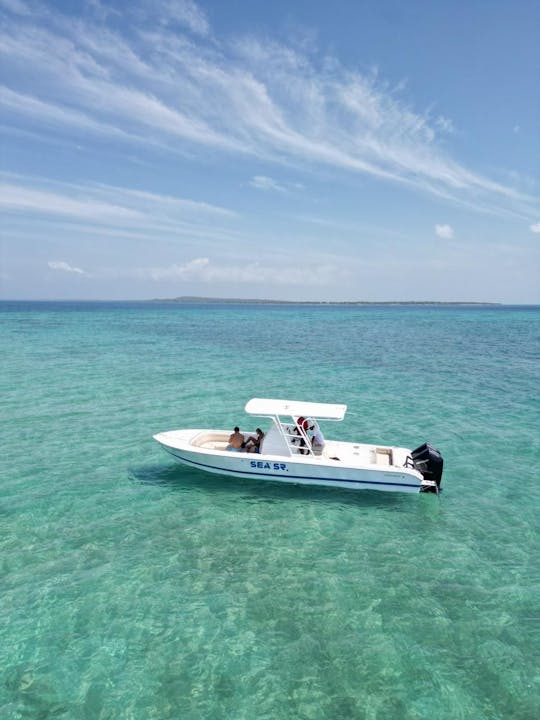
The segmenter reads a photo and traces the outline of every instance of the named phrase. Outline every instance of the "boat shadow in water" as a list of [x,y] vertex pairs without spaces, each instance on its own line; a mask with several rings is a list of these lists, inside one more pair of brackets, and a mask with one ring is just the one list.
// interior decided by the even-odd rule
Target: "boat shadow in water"
[[270,480],[261,481],[249,478],[234,478],[175,465],[152,464],[133,466],[128,469],[128,478],[138,484],[166,487],[183,492],[191,490],[208,493],[227,493],[249,502],[280,502],[288,499],[295,500],[307,500],[314,502],[356,503],[363,506],[390,508],[408,506],[414,496],[418,502],[418,497],[413,494],[379,492],[372,490],[350,490],[342,488],[274,482]]

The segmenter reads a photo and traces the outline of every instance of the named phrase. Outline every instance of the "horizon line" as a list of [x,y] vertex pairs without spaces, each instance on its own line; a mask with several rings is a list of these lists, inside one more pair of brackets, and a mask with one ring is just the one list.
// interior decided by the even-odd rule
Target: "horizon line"
[[476,306],[480,305],[499,306],[540,306],[540,303],[530,302],[515,302],[459,300],[295,300],[260,298],[222,297],[198,296],[180,296],[172,298],[122,298],[118,299],[104,298],[0,298],[0,302],[44,303],[48,302],[67,303],[73,302],[88,303],[136,303],[193,304],[197,303],[250,304],[278,304],[301,305],[469,305]]

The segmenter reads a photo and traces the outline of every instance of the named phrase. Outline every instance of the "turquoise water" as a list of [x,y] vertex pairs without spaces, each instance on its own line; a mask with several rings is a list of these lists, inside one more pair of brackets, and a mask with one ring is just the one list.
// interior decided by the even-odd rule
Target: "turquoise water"
[[[0,517],[0,712],[2,718],[271,720],[425,719],[532,720],[540,717],[539,429],[540,309],[521,307],[442,307],[178,306],[111,304],[0,303],[2,443]],[[322,425],[326,436],[414,447],[429,439],[446,458],[442,497],[300,488],[216,477],[175,464],[152,440],[152,433],[179,427],[251,427],[242,409],[253,395],[348,403],[346,421]]]

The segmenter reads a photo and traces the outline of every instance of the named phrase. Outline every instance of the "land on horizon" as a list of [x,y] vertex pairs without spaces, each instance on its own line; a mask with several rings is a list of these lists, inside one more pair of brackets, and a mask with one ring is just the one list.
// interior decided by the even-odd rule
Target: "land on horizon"
[[[359,300],[295,300],[260,298],[217,297],[203,296],[180,296],[172,298],[52,298],[43,297],[35,299],[29,298],[0,298],[0,303],[94,303],[98,304],[102,303],[119,304],[127,303],[140,304],[231,304],[260,305],[351,306],[446,306],[488,306],[523,305],[523,303],[505,303],[498,301],[448,301],[426,300],[381,300],[377,301]],[[535,306],[535,304],[525,303],[525,305]]]
[[198,296],[182,296],[174,298],[153,299],[148,302],[171,303],[202,303],[257,304],[278,304],[301,305],[476,305],[499,305],[502,303],[496,302],[470,301],[436,301],[426,300],[404,301],[397,300],[377,301],[371,301],[357,300],[353,301],[311,300],[283,300],[252,298],[229,298]]

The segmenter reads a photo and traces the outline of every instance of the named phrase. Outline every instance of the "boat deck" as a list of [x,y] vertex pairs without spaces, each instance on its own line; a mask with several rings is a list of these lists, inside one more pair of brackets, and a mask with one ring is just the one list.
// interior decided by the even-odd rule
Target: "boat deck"
[[329,459],[336,458],[351,466],[357,466],[374,465],[386,467],[402,467],[405,463],[409,451],[403,448],[334,441],[328,441],[324,447],[323,456]]
[[[325,460],[338,460],[349,466],[360,466],[373,465],[391,467],[403,467],[409,451],[403,448],[335,441],[327,441],[321,455],[302,454],[299,449],[295,455],[299,458],[304,457],[312,462],[319,457]],[[229,431],[205,431],[197,435],[191,442],[193,446],[211,450],[227,451]],[[252,433],[245,433],[246,438]],[[264,456],[264,441],[262,451]]]

